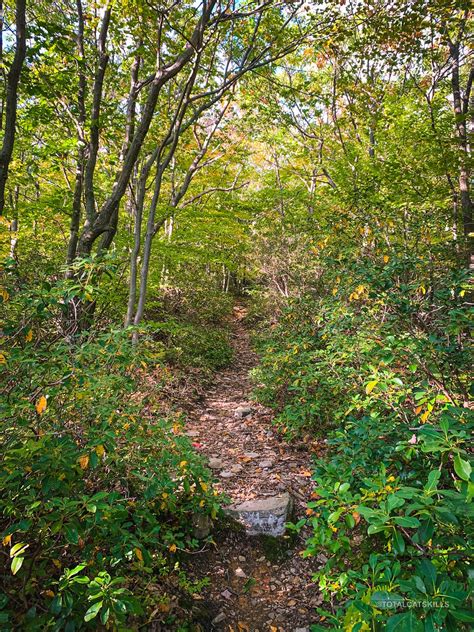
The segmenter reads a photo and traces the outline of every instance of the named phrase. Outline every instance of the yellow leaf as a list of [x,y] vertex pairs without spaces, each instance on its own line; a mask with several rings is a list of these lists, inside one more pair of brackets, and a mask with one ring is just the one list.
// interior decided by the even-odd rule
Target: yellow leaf
[[95,447],[95,451],[98,457],[99,455],[100,459],[105,453],[105,449],[103,445],[99,445]]
[[26,335],[25,338],[26,342],[31,342],[33,338],[33,331],[31,328]]
[[200,507],[204,507],[205,505],[205,500],[201,500],[199,504]]
[[36,403],[35,407],[38,414],[41,415],[46,409],[47,405],[47,401],[45,396],[41,396]]
[[375,387],[378,383],[378,380],[374,380],[369,382],[368,383],[365,390],[367,395],[368,395],[373,391]]
[[335,295],[337,294],[338,290],[337,286],[336,288],[335,286],[332,290],[332,294]]
[[0,364],[6,364],[7,360],[6,361],[6,357],[4,353],[0,353]]
[[389,257],[388,255],[384,255],[383,258],[384,263],[388,263],[389,261]]
[[59,569],[61,568],[61,563],[58,559],[54,559],[52,560],[54,565]]
[[427,420],[429,416],[431,411],[430,410],[427,410],[421,415],[420,419],[422,423],[425,423]]
[[143,561],[143,554],[141,550],[138,547],[134,549],[135,553],[137,557],[140,561]]
[[179,466],[180,468],[184,468],[187,464],[187,462],[188,461],[184,460],[180,462]]
[[9,297],[9,293],[8,292],[5,288],[1,287],[0,288],[0,297],[2,297],[4,303],[5,302],[7,301]]
[[169,546],[169,550],[174,553],[175,551],[176,553],[177,548],[176,544],[172,544]]
[[80,468],[84,470],[87,469],[89,462],[89,457],[88,455],[84,455],[80,457],[78,461],[79,461]]
[[200,480],[200,485],[203,491],[206,492],[208,490],[208,486],[205,482],[201,481]]
[[6,546],[10,544],[11,543],[12,535],[8,535],[4,537],[2,541],[3,545]]
[[55,593],[51,590],[47,590],[46,592],[45,590],[45,595],[51,598],[54,598],[55,597]]

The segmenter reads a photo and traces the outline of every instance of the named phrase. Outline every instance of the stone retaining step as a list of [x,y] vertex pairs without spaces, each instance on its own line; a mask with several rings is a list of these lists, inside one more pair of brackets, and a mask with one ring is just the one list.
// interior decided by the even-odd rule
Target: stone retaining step
[[292,501],[289,493],[285,493],[280,495],[266,498],[247,501],[239,504],[229,506],[225,511],[244,526],[248,535],[268,535],[276,537],[284,535],[286,528],[286,523],[290,517],[292,505]]

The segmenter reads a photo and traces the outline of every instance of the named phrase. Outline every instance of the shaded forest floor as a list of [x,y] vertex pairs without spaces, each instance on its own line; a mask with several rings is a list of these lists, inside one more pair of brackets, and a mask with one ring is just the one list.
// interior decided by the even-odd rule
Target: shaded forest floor
[[[310,477],[311,455],[306,444],[290,445],[272,427],[272,411],[250,400],[252,387],[248,372],[257,364],[257,357],[251,348],[248,331],[244,323],[245,309],[235,308],[232,334],[234,355],[231,365],[218,374],[202,400],[188,415],[187,432],[198,449],[208,458],[217,480],[216,487],[232,503],[265,498],[289,492],[293,499],[293,521],[305,516],[305,504],[310,500],[313,489]],[[205,614],[207,630],[246,630],[250,632],[292,632],[309,630],[308,623],[316,621],[314,608],[321,603],[316,584],[310,580],[313,573],[323,560],[303,560],[300,553],[304,548],[304,533],[297,536],[290,534],[277,539],[266,536],[249,536],[230,522],[220,525],[214,536],[216,544],[189,560],[187,570],[194,579],[209,577],[210,583],[199,596],[201,603],[193,604]]]

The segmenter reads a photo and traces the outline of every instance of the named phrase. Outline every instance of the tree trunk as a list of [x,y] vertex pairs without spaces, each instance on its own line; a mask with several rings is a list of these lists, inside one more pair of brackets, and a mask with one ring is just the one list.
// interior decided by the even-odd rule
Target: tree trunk
[[463,95],[461,90],[459,61],[460,53],[460,45],[458,41],[454,44],[450,43],[450,51],[452,63],[451,81],[456,129],[456,134],[459,147],[459,170],[458,174],[459,198],[462,215],[464,234],[466,242],[466,262],[469,268],[474,269],[474,258],[473,239],[474,235],[473,212],[473,206],[470,189],[470,149],[467,130],[467,121],[472,105],[470,95],[472,84],[472,77],[474,73],[474,67],[471,68],[468,86]]
[[4,214],[5,198],[5,191],[9,167],[13,151],[15,136],[15,131],[17,114],[18,92],[18,86],[23,65],[26,53],[26,0],[16,0],[16,16],[15,20],[16,38],[16,48],[14,58],[7,76],[7,87],[5,121],[5,125],[3,143],[0,152],[0,216]]

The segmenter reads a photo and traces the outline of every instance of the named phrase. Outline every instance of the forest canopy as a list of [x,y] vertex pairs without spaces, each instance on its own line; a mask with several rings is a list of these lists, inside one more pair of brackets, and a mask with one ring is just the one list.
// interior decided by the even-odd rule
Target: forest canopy
[[[303,629],[415,631],[468,630],[472,625],[472,366],[473,249],[472,142],[474,119],[472,8],[467,0],[48,0],[6,0],[0,9],[0,508],[0,630],[257,630],[227,618],[227,628],[213,627],[195,604],[215,579],[192,569],[198,552],[220,544],[213,534],[226,526],[225,497],[202,445],[186,430],[207,392],[242,361],[239,350],[249,335],[257,357],[250,372],[254,410],[271,410],[269,426],[285,450],[303,444],[312,493],[303,496],[287,527],[320,595]],[[264,629],[290,632],[291,617]],[[252,581],[241,592],[251,598]]]

